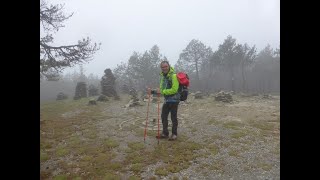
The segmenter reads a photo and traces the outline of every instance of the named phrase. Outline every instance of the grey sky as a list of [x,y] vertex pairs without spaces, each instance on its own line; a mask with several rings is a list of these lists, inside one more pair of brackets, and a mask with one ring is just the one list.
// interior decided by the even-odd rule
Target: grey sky
[[[126,62],[135,50],[140,53],[150,49],[155,44],[159,46],[161,54],[166,56],[171,63],[175,64],[178,59],[179,55],[182,51],[192,39],[198,39],[215,51],[229,34],[236,39],[238,43],[247,43],[251,46],[256,45],[258,52],[268,44],[273,48],[279,47],[280,41],[280,0],[49,0],[50,3],[64,3],[66,14],[74,12],[74,15],[64,23],[65,27],[60,29],[54,36],[56,44],[72,44],[85,37],[89,36],[93,42],[102,42],[101,49],[94,55],[94,59],[83,66],[87,75],[91,73],[95,74],[101,77],[105,68],[113,68],[121,62]],[[67,68],[65,72],[72,72],[73,68]],[[74,67],[79,72],[79,66]]]

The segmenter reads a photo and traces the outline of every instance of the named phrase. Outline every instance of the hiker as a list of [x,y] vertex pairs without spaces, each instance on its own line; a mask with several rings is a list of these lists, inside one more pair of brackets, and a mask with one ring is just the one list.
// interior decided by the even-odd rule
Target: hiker
[[170,140],[176,140],[177,138],[177,130],[178,124],[177,113],[178,107],[180,100],[180,94],[178,93],[179,83],[175,72],[173,67],[171,67],[168,61],[162,61],[160,65],[162,73],[161,71],[160,76],[161,76],[160,83],[160,92],[157,92],[157,90],[153,90],[149,89],[149,93],[154,94],[161,93],[164,97],[164,102],[162,108],[161,116],[163,128],[163,130],[159,137],[157,135],[157,138],[167,138],[169,137],[168,125],[168,116],[170,111],[172,123],[172,133],[169,139]]

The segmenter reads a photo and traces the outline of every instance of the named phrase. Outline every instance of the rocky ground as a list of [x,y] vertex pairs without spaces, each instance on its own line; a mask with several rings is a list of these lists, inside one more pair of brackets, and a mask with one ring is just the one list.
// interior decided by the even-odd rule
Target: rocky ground
[[147,102],[142,101],[139,105],[132,107],[125,106],[130,100],[128,96],[122,95],[120,101],[111,99],[105,102],[99,102],[95,105],[88,106],[89,98],[77,100],[62,100],[41,105],[40,133],[41,137],[40,160],[40,179],[264,179],[280,179],[280,96],[255,96],[233,95],[233,103],[217,102],[213,96],[207,96],[202,99],[195,99],[191,95],[186,103],[181,103],[178,110],[178,139],[174,141],[162,140],[158,141],[155,137],[158,132],[158,104],[150,101],[147,134],[144,140],[144,132],[147,114]]

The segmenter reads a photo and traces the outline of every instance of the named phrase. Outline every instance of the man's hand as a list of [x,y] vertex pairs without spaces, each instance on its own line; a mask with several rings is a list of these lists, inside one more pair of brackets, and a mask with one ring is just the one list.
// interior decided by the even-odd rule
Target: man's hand
[[156,94],[157,92],[157,90],[153,89],[152,91],[151,89],[151,94]]
[[147,94],[156,94],[160,93],[159,89],[152,89],[148,88],[147,92],[149,93]]

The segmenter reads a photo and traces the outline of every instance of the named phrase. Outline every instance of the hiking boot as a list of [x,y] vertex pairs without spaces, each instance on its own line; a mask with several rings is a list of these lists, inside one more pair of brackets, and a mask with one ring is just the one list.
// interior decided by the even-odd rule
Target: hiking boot
[[165,139],[169,137],[169,136],[162,133],[161,133],[159,138],[157,134],[156,138]]
[[177,139],[177,135],[173,134],[172,134],[170,138],[167,140],[172,141]]

